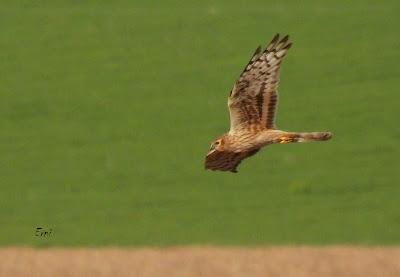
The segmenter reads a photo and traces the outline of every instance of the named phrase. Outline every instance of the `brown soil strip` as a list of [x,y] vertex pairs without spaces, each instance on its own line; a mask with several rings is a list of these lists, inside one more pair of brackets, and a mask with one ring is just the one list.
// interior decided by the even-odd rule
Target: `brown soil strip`
[[65,249],[59,248],[39,249],[11,247],[7,248],[0,248],[0,276],[29,276],[54,277],[69,276],[73,277],[86,276],[141,276],[184,277],[233,276],[248,277],[261,276],[310,277],[314,276],[325,277],[340,277],[355,276],[370,277],[375,276],[396,277],[400,276],[400,247],[387,248],[381,247],[371,248],[339,246],[335,247],[276,247],[254,248],[216,247],[183,247],[161,248],[141,248],[137,249],[123,248],[93,248]]

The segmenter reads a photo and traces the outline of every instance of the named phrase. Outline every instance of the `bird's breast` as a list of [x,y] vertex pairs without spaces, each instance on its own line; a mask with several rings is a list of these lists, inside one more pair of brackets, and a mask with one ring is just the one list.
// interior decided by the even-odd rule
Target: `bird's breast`
[[229,141],[229,147],[231,151],[238,152],[246,151],[259,147],[259,140],[257,139],[258,135],[256,134],[251,133],[247,132],[243,132],[243,133],[231,135]]

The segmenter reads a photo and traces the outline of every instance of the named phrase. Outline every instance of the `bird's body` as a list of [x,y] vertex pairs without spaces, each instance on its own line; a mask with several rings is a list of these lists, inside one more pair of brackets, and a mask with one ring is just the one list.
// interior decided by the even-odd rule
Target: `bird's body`
[[332,135],[328,132],[289,132],[278,130],[275,124],[275,116],[278,97],[277,92],[280,65],[283,59],[291,45],[288,41],[288,35],[279,41],[279,35],[276,35],[263,52],[259,46],[231,91],[228,100],[228,104],[231,122],[230,131],[220,137],[212,144],[209,152],[206,157],[205,165],[206,169],[237,172],[237,168],[242,160],[254,155],[264,146],[275,143],[285,143],[329,140]]

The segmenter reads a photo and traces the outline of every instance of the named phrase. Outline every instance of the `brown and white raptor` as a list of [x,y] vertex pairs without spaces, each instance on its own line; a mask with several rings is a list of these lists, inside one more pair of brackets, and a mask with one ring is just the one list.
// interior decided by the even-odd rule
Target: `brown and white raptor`
[[237,172],[237,168],[242,160],[254,155],[263,147],[270,144],[329,140],[333,135],[329,132],[289,132],[276,129],[275,119],[278,97],[277,91],[280,67],[283,59],[291,46],[288,35],[282,38],[277,34],[263,51],[261,47],[258,47],[247,65],[232,89],[228,98],[228,104],[230,115],[230,130],[215,140],[212,144],[205,160],[205,169],[225,171]]

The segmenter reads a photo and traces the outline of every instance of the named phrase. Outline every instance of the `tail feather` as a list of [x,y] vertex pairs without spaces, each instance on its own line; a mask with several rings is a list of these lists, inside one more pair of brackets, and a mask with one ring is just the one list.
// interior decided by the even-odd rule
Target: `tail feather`
[[328,140],[332,138],[332,133],[330,132],[311,132],[309,133],[300,133],[302,138],[306,141],[324,141]]
[[332,138],[332,133],[330,132],[301,132],[299,133],[286,133],[280,137],[278,142],[283,144],[286,143],[299,142],[320,141],[324,141],[328,140]]

